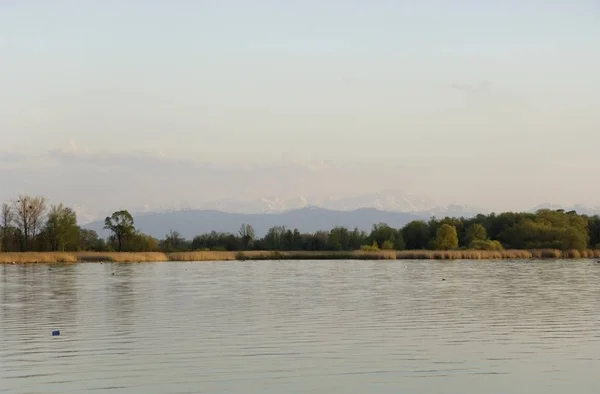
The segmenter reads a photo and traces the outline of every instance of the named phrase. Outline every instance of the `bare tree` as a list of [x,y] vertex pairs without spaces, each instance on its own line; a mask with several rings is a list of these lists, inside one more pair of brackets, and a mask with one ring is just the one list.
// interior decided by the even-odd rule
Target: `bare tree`
[[24,250],[28,250],[29,239],[30,229],[30,211],[28,208],[30,197],[26,196],[20,196],[18,200],[13,200],[13,206],[16,217],[15,219],[16,225],[22,233]]
[[31,246],[35,243],[35,238],[42,226],[46,210],[46,199],[40,196],[36,197],[32,197],[27,195],[21,195],[17,200],[13,201],[13,206],[16,217],[15,218],[16,224],[23,234],[24,246],[25,251],[30,250]]
[[10,228],[12,225],[14,219],[14,215],[10,205],[3,203],[0,212],[0,226],[2,231],[1,234],[1,238],[2,242],[0,246],[0,250],[8,251],[9,247],[9,236]]
[[244,249],[248,249],[251,245],[255,238],[255,232],[252,226],[248,224],[242,224],[238,232],[240,238],[241,238],[243,245],[242,245]]
[[32,202],[32,214],[31,216],[32,220],[32,224],[31,228],[32,232],[32,243],[36,244],[35,243],[37,235],[43,227],[47,209],[46,203],[46,199],[43,197],[35,197]]

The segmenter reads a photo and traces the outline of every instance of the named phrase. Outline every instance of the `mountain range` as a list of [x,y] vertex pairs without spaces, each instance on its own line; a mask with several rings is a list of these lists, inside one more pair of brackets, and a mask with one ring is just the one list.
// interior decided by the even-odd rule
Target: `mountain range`
[[309,207],[317,207],[340,211],[350,211],[365,208],[372,208],[384,211],[397,212],[435,212],[470,213],[483,211],[482,209],[465,205],[454,204],[448,205],[441,205],[429,197],[425,196],[407,194],[399,190],[386,190],[378,192],[349,196],[300,196],[288,198],[276,196],[264,196],[257,199],[247,200],[224,199],[215,201],[196,204],[186,203],[175,210],[192,208],[203,210],[215,210],[232,213],[279,213]]
[[[140,209],[131,210],[137,227],[141,231],[161,239],[171,229],[179,231],[182,235],[188,238],[214,230],[221,232],[236,232],[242,223],[252,224],[258,236],[264,235],[272,226],[284,226],[290,228],[297,228],[304,233],[330,229],[337,225],[369,231],[375,223],[383,222],[395,227],[402,227],[411,220],[420,219],[427,219],[432,216],[471,216],[484,210],[464,205],[437,205],[435,201],[425,196],[408,195],[398,190],[386,190],[380,192],[351,196],[304,197],[284,198],[275,196],[263,197],[252,200],[222,200],[196,204],[186,201],[182,201],[166,206],[146,206]],[[103,221],[98,219],[99,214],[94,220],[88,220],[84,227],[95,230],[103,237],[108,235],[103,228]],[[84,212],[78,212],[78,216],[90,218],[91,214]]]
[[[401,227],[412,220],[446,216],[471,217],[479,213],[490,213],[487,210],[467,205],[454,204],[440,205],[426,196],[409,195],[397,190],[388,190],[379,192],[347,197],[297,197],[293,198],[265,197],[253,200],[224,200],[195,204],[184,201],[167,206],[146,206],[141,209],[131,210],[138,230],[161,239],[170,230],[178,230],[185,238],[192,238],[196,235],[212,231],[236,233],[242,223],[252,224],[258,236],[263,236],[272,226],[284,226],[288,228],[297,228],[304,233],[330,229],[336,226],[342,226],[369,231],[375,223],[384,222],[396,228]],[[567,206],[545,203],[528,210],[532,212],[542,209],[556,209],[575,210],[579,213],[591,215],[600,214],[600,207],[591,208],[581,205]],[[104,238],[109,234],[103,229],[103,220],[90,220],[83,226],[98,232]]]
[[[351,211],[359,209],[372,208],[382,211],[424,214],[428,216],[452,215],[467,216],[487,211],[481,208],[465,205],[455,204],[443,205],[426,196],[413,195],[404,193],[398,190],[386,190],[379,192],[348,196],[301,196],[293,197],[265,196],[254,199],[223,199],[206,202],[198,202],[182,200],[172,202],[168,204],[146,204],[142,206],[126,208],[133,213],[160,213],[195,210],[210,211],[217,211],[235,214],[279,213],[310,207],[317,207],[337,211]],[[80,221],[85,224],[104,217],[110,212],[95,212],[84,205],[80,204],[74,207]]]
[[[364,208],[351,211],[336,211],[318,207],[308,207],[279,213],[230,213],[213,210],[183,210],[167,212],[143,213],[134,215],[136,228],[140,231],[158,238],[163,238],[169,230],[177,230],[183,237],[192,238],[198,234],[207,233],[211,231],[236,233],[241,224],[245,223],[253,226],[257,235],[262,236],[273,226],[284,226],[291,229],[297,228],[302,232],[314,232],[320,230],[327,230],[337,226],[343,226],[367,231],[371,229],[373,224],[384,222],[393,227],[398,228],[413,220],[420,219],[426,219],[428,215],[411,213],[383,211],[371,208]],[[103,221],[96,221],[87,224],[83,227],[94,230],[104,237],[108,235],[103,228]]]

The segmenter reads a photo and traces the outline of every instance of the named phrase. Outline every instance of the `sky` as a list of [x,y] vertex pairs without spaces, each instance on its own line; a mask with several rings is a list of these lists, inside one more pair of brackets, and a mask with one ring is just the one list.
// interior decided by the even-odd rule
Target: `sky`
[[597,153],[600,141],[600,3],[592,0],[558,1],[393,0],[215,1],[164,1],[0,0],[0,184],[0,201],[22,193],[34,193],[99,210],[161,203],[279,195],[357,194],[392,188],[430,196],[445,203],[466,203],[497,210],[520,210],[545,202],[600,205],[600,184],[596,179],[600,163]]

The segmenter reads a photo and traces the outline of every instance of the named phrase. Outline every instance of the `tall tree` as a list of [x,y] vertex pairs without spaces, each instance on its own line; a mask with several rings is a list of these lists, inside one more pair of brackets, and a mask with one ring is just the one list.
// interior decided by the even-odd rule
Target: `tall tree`
[[327,248],[331,250],[347,250],[349,245],[350,239],[349,231],[346,227],[338,226],[330,230],[328,237]]
[[78,249],[86,251],[102,251],[105,249],[104,240],[99,239],[98,235],[95,231],[87,229],[80,228],[79,230]]
[[0,218],[1,238],[0,251],[9,251],[10,238],[11,232],[11,228],[14,218],[13,210],[9,204],[3,203],[0,212]]
[[369,241],[375,241],[379,248],[383,248],[384,244],[387,240],[386,248],[396,249],[399,250],[404,249],[405,245],[403,237],[402,232],[395,229],[391,227],[385,223],[380,223],[373,225],[372,230],[369,236]]
[[403,237],[405,241],[406,248],[410,250],[425,249],[430,239],[430,230],[428,224],[423,221],[417,220],[418,221],[413,221],[407,224],[402,230]]
[[283,250],[285,242],[284,237],[287,229],[283,226],[275,226],[270,228],[264,238],[264,243],[265,247],[269,250]]
[[589,218],[588,219],[589,242],[590,248],[600,248],[600,216],[596,215]]
[[163,251],[168,252],[172,252],[181,251],[187,249],[189,244],[181,235],[178,231],[170,230],[168,234],[164,237],[166,238],[160,242],[160,247]]
[[468,227],[466,232],[465,239],[465,245],[469,245],[475,241],[485,241],[487,238],[487,233],[484,227],[480,224],[475,223]]
[[23,234],[24,250],[27,251],[34,246],[36,236],[42,226],[42,225],[46,211],[46,199],[40,196],[36,197],[32,197],[27,195],[21,195],[18,199],[13,201],[13,206],[15,214],[15,220],[18,227]]
[[132,237],[135,233],[134,221],[132,215],[126,210],[122,210],[113,213],[110,217],[106,217],[104,229],[106,229],[112,232],[117,243],[117,248],[120,253],[123,249],[123,244],[127,239]]
[[139,232],[135,232],[127,238],[127,243],[125,246],[125,251],[138,252],[149,252],[158,251],[160,247],[160,241],[152,236]]
[[64,207],[62,203],[57,206],[53,205],[50,210],[45,229],[45,233],[52,251],[65,251],[66,248],[77,249],[79,238],[79,228],[77,225],[76,213],[72,209]]
[[435,245],[437,249],[442,250],[450,250],[458,248],[458,235],[455,227],[451,225],[447,224],[442,224],[438,229],[436,234],[436,238]]
[[242,224],[239,229],[238,234],[241,239],[242,243],[242,248],[245,249],[250,249],[250,248],[252,244],[255,239],[255,233],[254,229],[251,225],[247,224]]

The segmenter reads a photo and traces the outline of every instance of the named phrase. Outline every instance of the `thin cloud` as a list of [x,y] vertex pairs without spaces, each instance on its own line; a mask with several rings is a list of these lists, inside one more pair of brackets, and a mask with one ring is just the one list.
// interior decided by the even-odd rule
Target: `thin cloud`
[[489,80],[485,80],[477,83],[473,83],[469,84],[465,83],[455,83],[451,85],[452,88],[461,92],[468,94],[477,94],[479,95],[492,93],[492,84]]
[[0,163],[17,163],[26,159],[27,156],[23,154],[16,153],[5,151],[0,151]]
[[362,192],[380,188],[380,176],[388,179],[401,181],[403,171],[393,168],[316,160],[304,162],[293,160],[253,163],[238,161],[223,164],[191,158],[173,157],[152,152],[92,152],[74,143],[68,143],[65,147],[48,151],[27,165],[19,163],[6,168],[0,168],[0,177],[4,182],[4,188],[0,192],[0,199],[8,199],[19,193],[44,194],[53,201],[61,201],[91,215],[124,208],[136,211],[143,207],[147,210],[186,201],[192,206],[205,202],[233,198],[254,199],[265,196],[295,197],[317,193],[326,195]]

